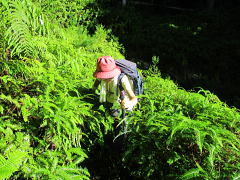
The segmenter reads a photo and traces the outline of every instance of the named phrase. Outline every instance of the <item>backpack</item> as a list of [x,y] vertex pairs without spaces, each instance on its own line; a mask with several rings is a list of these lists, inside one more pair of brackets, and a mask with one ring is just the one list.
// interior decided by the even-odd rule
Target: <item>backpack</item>
[[136,63],[126,60],[115,60],[116,65],[119,67],[122,73],[119,75],[118,80],[118,86],[121,92],[122,91],[124,90],[122,85],[121,82],[123,76],[126,75],[131,78],[133,82],[134,92],[135,96],[140,95],[144,93],[144,89],[143,86],[144,84],[143,79],[140,75],[137,69],[137,67]]

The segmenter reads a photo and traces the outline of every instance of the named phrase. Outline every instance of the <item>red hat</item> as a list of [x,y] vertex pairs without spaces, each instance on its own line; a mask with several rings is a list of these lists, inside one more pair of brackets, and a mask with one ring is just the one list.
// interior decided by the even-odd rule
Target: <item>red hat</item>
[[97,68],[93,75],[94,75],[94,77],[101,79],[109,79],[114,77],[120,74],[121,72],[121,70],[116,65],[114,59],[110,56],[103,56],[99,58],[98,57],[97,64]]

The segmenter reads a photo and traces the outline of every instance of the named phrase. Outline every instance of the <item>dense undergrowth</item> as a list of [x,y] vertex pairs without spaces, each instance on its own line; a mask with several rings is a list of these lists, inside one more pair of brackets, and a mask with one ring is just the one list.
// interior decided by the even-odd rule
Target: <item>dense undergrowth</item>
[[[240,154],[239,150],[240,116],[238,109],[229,107],[208,91],[188,92],[180,88],[169,79],[163,79],[156,65],[159,61],[158,57],[153,58],[153,65],[147,70],[142,72],[145,79],[145,93],[134,112],[134,116],[128,118],[128,141],[124,145],[123,152],[119,153],[111,148],[106,155],[100,150],[98,159],[93,154],[95,147],[109,146],[105,138],[112,135],[114,131],[114,121],[97,102],[97,96],[90,91],[93,81],[92,75],[97,57],[104,55],[110,55],[116,58],[124,58],[122,54],[124,49],[111,34],[111,32],[96,24],[95,17],[99,15],[96,2],[83,0],[67,1],[60,0],[43,2],[30,0],[18,1],[0,0],[0,6],[1,14],[0,33],[0,120],[0,179],[27,179],[112,179],[123,178],[119,173],[119,168],[125,169],[129,177],[136,179],[154,179],[158,178],[189,179],[195,177],[207,179],[235,179],[239,177],[240,166],[239,162]],[[114,154],[116,160],[105,168],[112,169],[104,174],[92,168],[94,163],[102,164],[97,160],[106,158]],[[94,33],[89,34],[87,28],[97,26]]]

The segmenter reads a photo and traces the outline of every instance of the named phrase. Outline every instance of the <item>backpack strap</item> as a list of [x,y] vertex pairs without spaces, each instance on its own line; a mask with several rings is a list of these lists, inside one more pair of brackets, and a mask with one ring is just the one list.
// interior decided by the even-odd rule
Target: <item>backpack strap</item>
[[126,73],[122,73],[118,76],[118,79],[117,83],[120,90],[121,91],[125,90],[124,89],[122,85],[122,79],[125,74]]
[[[117,84],[117,88],[118,86],[120,91],[120,96],[123,94],[125,93],[121,93],[125,90],[124,89],[122,85],[122,79],[125,74],[126,73],[121,73],[118,77]],[[120,97],[120,99],[123,99],[125,97]],[[118,92],[118,88],[116,89]]]

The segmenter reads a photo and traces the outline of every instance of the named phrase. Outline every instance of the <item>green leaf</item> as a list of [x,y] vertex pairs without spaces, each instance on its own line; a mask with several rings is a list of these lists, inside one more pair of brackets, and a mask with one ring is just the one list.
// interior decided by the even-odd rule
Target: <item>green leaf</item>
[[17,150],[16,151],[9,153],[7,159],[5,159],[1,154],[0,157],[0,178],[9,178],[14,172],[18,170],[18,169],[22,163],[23,159],[24,158],[28,155],[26,154],[28,153]]

